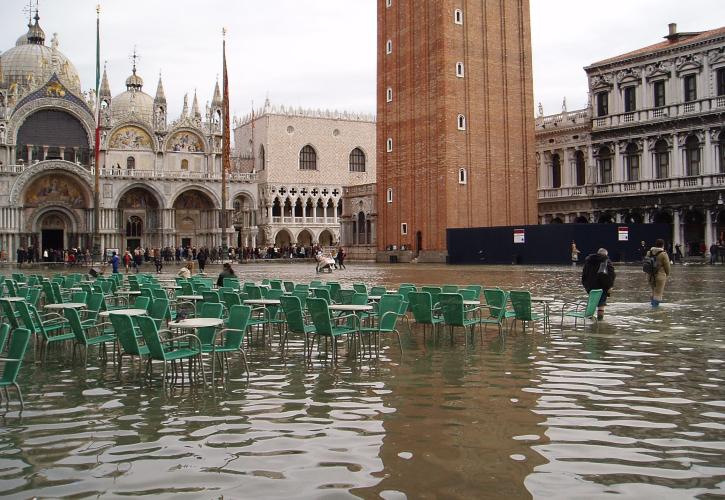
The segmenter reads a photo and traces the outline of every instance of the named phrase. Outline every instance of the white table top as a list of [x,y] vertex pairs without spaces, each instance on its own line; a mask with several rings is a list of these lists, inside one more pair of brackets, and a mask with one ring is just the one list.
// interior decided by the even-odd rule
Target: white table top
[[374,306],[366,305],[339,304],[334,304],[329,306],[329,309],[335,311],[340,311],[361,312],[372,311]]
[[463,300],[463,304],[466,305],[481,305],[481,303],[477,300]]
[[532,296],[531,299],[532,302],[551,302],[555,301],[555,297],[545,296]]
[[185,300],[196,301],[203,300],[203,296],[201,295],[177,295],[176,298],[178,300]]
[[23,297],[2,297],[3,300],[6,300],[10,302],[15,302],[26,301],[27,299]]
[[244,304],[255,305],[280,305],[280,302],[281,303],[279,299],[246,299],[248,300],[244,300]]
[[45,309],[81,309],[87,307],[85,303],[75,303],[71,302],[69,303],[54,304],[50,304],[44,305]]
[[140,291],[124,290],[120,290],[116,291],[117,296],[118,295],[140,295],[141,293]]
[[369,295],[368,298],[368,300],[373,301],[377,301],[381,300],[381,297],[383,296],[377,295]]
[[147,314],[147,310],[143,309],[133,308],[127,309],[119,309],[107,311],[103,311],[99,313],[99,317],[107,317],[112,314],[121,314],[131,316],[139,316]]
[[215,318],[192,318],[171,322],[167,325],[171,328],[186,328],[193,329],[207,327],[214,327],[219,326],[223,324],[223,320]]
[[162,285],[162,288],[169,290],[177,290],[182,288],[183,287],[176,285],[171,284],[167,285]]

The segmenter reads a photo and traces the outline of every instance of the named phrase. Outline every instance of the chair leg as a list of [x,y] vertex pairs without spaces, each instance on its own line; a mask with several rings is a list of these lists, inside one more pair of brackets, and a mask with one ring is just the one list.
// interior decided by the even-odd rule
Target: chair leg
[[199,363],[201,367],[203,384],[204,384],[204,387],[207,387],[207,384],[205,376],[205,371],[203,361],[201,357],[201,353],[199,353],[198,358]]
[[24,403],[23,399],[22,392],[19,385],[18,386],[17,382],[13,382],[13,384],[15,388],[17,391],[20,403],[21,412],[24,408]]

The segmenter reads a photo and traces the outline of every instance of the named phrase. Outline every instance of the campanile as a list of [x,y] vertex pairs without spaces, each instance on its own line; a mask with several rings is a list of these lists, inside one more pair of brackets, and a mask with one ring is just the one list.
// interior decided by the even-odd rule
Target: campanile
[[534,120],[529,0],[378,0],[377,144],[378,250],[383,251],[393,245],[409,249],[423,261],[444,261],[446,253],[446,228],[457,228],[535,224],[537,220]]

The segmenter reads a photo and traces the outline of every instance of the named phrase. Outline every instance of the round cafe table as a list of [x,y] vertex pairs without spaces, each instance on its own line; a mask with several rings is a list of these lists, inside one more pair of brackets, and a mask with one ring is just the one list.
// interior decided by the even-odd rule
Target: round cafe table
[[0,300],[5,300],[9,302],[17,302],[26,301],[27,299],[23,297],[0,297]]
[[191,319],[186,319],[175,321],[168,323],[168,328],[191,329],[195,329],[209,327],[214,327],[219,326],[223,324],[223,320],[218,318],[189,318]]
[[76,309],[82,309],[87,307],[86,303],[82,303],[68,302],[70,303],[48,304],[43,307],[46,309],[53,310]]
[[279,299],[246,299],[245,301],[244,299],[244,304],[251,305],[280,305],[281,303]]
[[148,314],[146,309],[132,308],[128,309],[119,309],[107,311],[103,311],[99,313],[99,317],[108,317],[112,314],[121,314],[131,316],[140,316]]
[[342,304],[333,304],[328,307],[330,311],[362,312],[368,312],[373,310],[373,306],[369,305]]

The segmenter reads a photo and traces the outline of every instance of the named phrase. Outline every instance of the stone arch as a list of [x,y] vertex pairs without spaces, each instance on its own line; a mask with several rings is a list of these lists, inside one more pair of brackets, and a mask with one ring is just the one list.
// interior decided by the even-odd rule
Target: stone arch
[[274,239],[274,243],[275,247],[281,248],[286,246],[288,247],[292,245],[293,239],[291,232],[286,228],[282,228],[275,233]]
[[[213,209],[219,207],[215,203],[214,197],[210,196],[208,190],[194,186],[190,186],[181,190],[174,198],[171,207],[177,209],[186,210]],[[203,197],[196,197],[188,196],[194,193],[199,193]],[[210,206],[206,207],[201,207],[196,205],[202,205],[206,202]],[[185,206],[176,206],[180,203]]]
[[334,232],[331,230],[326,228],[321,231],[318,236],[318,241],[319,245],[324,247],[328,246],[332,246],[335,242],[334,236]]
[[182,187],[170,198],[168,208],[173,208],[177,201],[183,194],[192,190],[200,191],[207,196],[212,203],[213,208],[221,208],[221,201],[218,197],[216,193],[207,187],[199,184],[194,183],[190,185],[186,185]]
[[297,244],[304,247],[311,247],[314,242],[314,237],[312,233],[309,229],[303,229],[298,233],[296,240]]
[[[11,188],[9,200],[11,205],[21,206],[25,204],[25,197],[29,188],[33,187],[36,182],[44,178],[58,177],[72,179],[80,189],[83,197],[81,206],[75,208],[86,208],[91,206],[92,195],[90,174],[85,170],[69,162],[59,160],[55,161],[40,162],[37,164],[27,168],[20,174]],[[38,193],[34,194],[39,198],[48,197],[54,193],[50,191],[44,195]],[[38,198],[35,203],[43,203]],[[71,203],[71,205],[79,205],[80,203]]]
[[[147,206],[150,204],[144,203],[140,203],[140,206],[134,208],[161,208],[165,206],[165,201],[163,196],[153,184],[149,183],[142,183],[136,182],[125,187],[116,198],[113,206],[120,208],[125,196],[135,190],[143,191],[150,194],[152,199],[156,206]],[[136,203],[130,203],[130,205],[136,205]],[[124,207],[128,209],[133,207]]]
[[182,127],[170,131],[165,146],[166,152],[197,153],[205,153],[210,149],[208,144],[200,131],[187,127]]
[[95,142],[95,121],[92,115],[87,108],[68,99],[50,98],[39,98],[27,102],[15,109],[8,123],[7,135],[8,145],[17,145],[17,134],[20,128],[29,116],[38,111],[45,110],[53,110],[66,112],[75,118],[80,121],[87,135],[88,143],[92,148]]
[[69,230],[76,233],[81,232],[83,228],[82,223],[75,214],[72,209],[62,205],[53,205],[40,208],[33,213],[30,224],[32,232],[36,233],[41,230],[41,223],[46,216],[53,213],[57,213],[62,214],[63,218],[70,224]]
[[[158,148],[152,131],[143,123],[135,120],[125,122],[116,126],[108,133],[106,141],[103,145],[106,149],[114,149],[124,151],[147,151],[158,152]],[[115,140],[122,141],[121,134],[127,131],[133,133],[133,129],[139,129],[146,134],[147,144],[142,144],[143,147],[129,147],[120,143],[116,144],[112,144]],[[131,136],[127,136],[129,140],[133,138]]]

